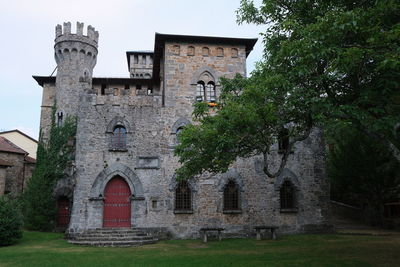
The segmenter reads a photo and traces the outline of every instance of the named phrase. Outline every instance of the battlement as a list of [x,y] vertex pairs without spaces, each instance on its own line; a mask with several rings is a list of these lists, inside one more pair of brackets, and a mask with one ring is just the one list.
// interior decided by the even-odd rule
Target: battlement
[[83,31],[84,25],[84,23],[77,22],[76,31],[76,33],[72,33],[71,30],[71,23],[69,22],[64,22],[62,27],[59,23],[56,27],[55,30],[56,37],[54,42],[58,43],[64,41],[78,41],[85,42],[94,46],[97,48],[98,44],[99,33],[91,25],[87,26],[87,35],[84,35]]

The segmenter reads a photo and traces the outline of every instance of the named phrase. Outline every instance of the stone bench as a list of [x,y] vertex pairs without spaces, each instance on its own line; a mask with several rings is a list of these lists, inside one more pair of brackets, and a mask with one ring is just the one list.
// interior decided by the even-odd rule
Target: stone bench
[[200,234],[201,234],[203,238],[203,242],[206,243],[207,241],[207,232],[211,232],[216,231],[218,232],[218,240],[221,241],[222,239],[221,232],[225,229],[223,228],[201,228],[200,230]]
[[276,229],[280,228],[276,226],[255,226],[254,228],[256,231],[256,238],[257,240],[261,240],[261,230],[270,230],[271,235],[271,239],[276,240]]

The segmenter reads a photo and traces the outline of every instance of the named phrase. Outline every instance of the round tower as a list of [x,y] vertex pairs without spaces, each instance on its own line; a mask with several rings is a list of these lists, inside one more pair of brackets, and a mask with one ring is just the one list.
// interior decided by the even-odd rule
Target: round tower
[[83,35],[83,30],[84,24],[77,21],[76,34],[71,33],[71,23],[67,22],[62,25],[56,25],[56,35],[54,48],[55,50],[55,59],[57,63],[56,90],[56,103],[57,107],[56,118],[56,122],[60,125],[66,116],[73,116],[77,115],[80,99],[80,95],[92,88],[92,77],[93,69],[96,63],[98,51],[98,33],[90,24],[87,28],[87,35]]

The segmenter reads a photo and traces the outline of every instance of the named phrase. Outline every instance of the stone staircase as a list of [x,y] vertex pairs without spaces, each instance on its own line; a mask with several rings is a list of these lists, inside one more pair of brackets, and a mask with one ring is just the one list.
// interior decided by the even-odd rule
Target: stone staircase
[[71,235],[71,233],[67,238],[69,243],[78,245],[82,245],[104,247],[122,247],[139,246],[147,244],[151,244],[156,243],[158,239],[149,234],[146,233],[139,229],[131,228],[99,228],[97,229],[90,229],[83,233],[75,234]]

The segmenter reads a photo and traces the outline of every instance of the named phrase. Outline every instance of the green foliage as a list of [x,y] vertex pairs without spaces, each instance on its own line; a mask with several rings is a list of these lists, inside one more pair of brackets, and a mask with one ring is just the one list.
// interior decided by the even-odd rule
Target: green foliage
[[264,60],[255,71],[261,80],[266,80],[264,86],[272,91],[280,91],[286,94],[288,103],[292,104],[289,109],[285,108],[283,112],[309,112],[313,122],[331,126],[337,123],[348,122],[354,127],[384,143],[400,161],[399,147],[393,129],[400,120],[400,102],[398,101],[400,81],[400,2],[393,0],[368,1],[326,0],[264,0],[258,8],[252,1],[242,0],[238,15],[238,23],[266,24],[267,30],[263,34],[265,51]]
[[[180,162],[184,164],[177,171],[177,179],[184,179],[200,174],[205,171],[214,172],[225,172],[231,163],[238,157],[247,157],[257,154],[266,154],[270,152],[271,145],[276,142],[276,138],[284,125],[294,119],[289,116],[282,116],[282,108],[286,100],[280,94],[274,95],[267,90],[259,89],[256,78],[246,79],[237,74],[234,79],[221,79],[222,89],[219,102],[217,108],[210,110],[206,103],[199,103],[195,105],[194,116],[198,124],[187,126],[179,136],[179,145],[175,148],[175,152],[180,158]],[[296,131],[304,131],[303,124],[299,124],[295,127],[291,127],[292,135]]]
[[334,137],[334,141],[328,155],[328,174],[331,180],[332,199],[360,206],[367,203],[372,215],[373,223],[382,223],[383,213],[383,204],[397,198],[400,193],[400,164],[384,146],[358,131],[350,128],[343,128],[340,133]]
[[54,228],[54,220],[56,209],[56,204],[53,195],[53,190],[57,181],[65,176],[65,172],[69,163],[72,159],[74,148],[73,144],[76,133],[76,120],[68,116],[62,126],[56,126],[53,119],[48,141],[45,143],[41,140],[38,147],[36,167],[24,193],[23,198],[24,207],[23,209],[25,220],[25,228],[32,230],[47,231]]
[[[253,23],[267,26],[263,36],[264,56],[249,79],[236,77],[232,81],[222,79],[222,92],[217,110],[209,111],[205,104],[198,104],[195,108],[194,116],[199,125],[189,126],[180,134],[181,144],[174,150],[183,166],[178,170],[178,179],[188,178],[206,171],[216,172],[225,171],[237,157],[244,157],[259,153],[264,155],[264,172],[271,177],[277,176],[283,167],[293,144],[304,139],[309,133],[312,126],[322,126],[326,129],[332,129],[344,123],[363,132],[386,146],[400,162],[399,140],[395,135],[394,127],[400,122],[399,88],[400,84],[400,2],[393,0],[368,1],[328,0],[263,0],[258,8],[251,0],[242,0],[237,14],[239,23]],[[282,160],[278,172],[272,173],[268,168],[268,155],[283,127],[288,128],[290,140],[289,145],[282,155]]]
[[22,216],[20,212],[19,206],[16,200],[12,199],[7,196],[1,196],[0,199],[0,246],[4,246],[13,244],[17,242],[22,236],[22,229],[21,231],[22,223]]

